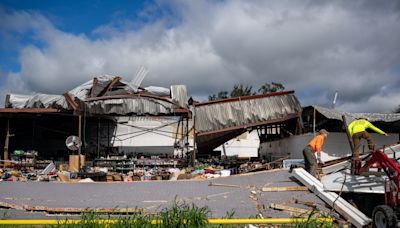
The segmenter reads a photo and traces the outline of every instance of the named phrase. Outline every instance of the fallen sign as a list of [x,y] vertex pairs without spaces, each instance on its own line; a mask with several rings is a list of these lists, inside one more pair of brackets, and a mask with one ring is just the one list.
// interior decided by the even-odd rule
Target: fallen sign
[[262,190],[264,192],[274,192],[291,191],[308,191],[308,188],[305,186],[290,186],[288,187],[263,187]]
[[302,168],[297,168],[293,170],[293,172],[295,177],[306,186],[313,192],[330,206],[333,208],[356,227],[362,227],[371,224],[372,220],[337,194],[333,192],[325,192],[323,188],[323,184],[318,180]]

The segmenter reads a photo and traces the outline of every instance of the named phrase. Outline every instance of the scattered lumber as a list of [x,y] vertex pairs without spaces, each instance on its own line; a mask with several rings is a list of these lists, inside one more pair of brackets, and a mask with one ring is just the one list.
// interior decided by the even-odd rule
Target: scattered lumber
[[300,200],[298,199],[297,198],[294,202],[297,204],[302,204],[306,206],[312,207],[313,208],[317,208],[317,204],[313,202]]
[[302,214],[305,215],[311,213],[311,211],[309,210],[300,208],[292,207],[280,204],[276,204],[272,203],[270,206],[270,208],[278,210],[290,212],[298,214]]
[[34,206],[24,205],[23,208],[24,209],[28,211],[47,211],[48,209],[48,207],[44,206]]
[[263,187],[262,190],[264,192],[274,192],[291,191],[308,191],[308,188],[305,186],[290,186],[288,187]]
[[212,186],[223,187],[228,187],[241,188],[241,186],[237,185],[222,184],[214,183],[210,182],[208,186]]
[[282,157],[284,158],[280,158],[276,160],[263,164],[259,167],[248,170],[248,172],[253,172],[262,170],[269,169],[269,166],[272,164],[280,162],[286,159],[288,159],[288,157]]
[[22,210],[24,209],[23,206],[15,204],[4,202],[0,202],[0,208],[9,208],[13,209]]
[[13,209],[30,211],[45,212],[55,214],[60,214],[67,213],[72,214],[76,213],[78,214],[84,212],[106,213],[113,214],[132,214],[140,212],[143,212],[143,209],[137,208],[53,208],[45,206],[18,205],[14,204],[5,202],[0,202],[0,208],[8,208]]

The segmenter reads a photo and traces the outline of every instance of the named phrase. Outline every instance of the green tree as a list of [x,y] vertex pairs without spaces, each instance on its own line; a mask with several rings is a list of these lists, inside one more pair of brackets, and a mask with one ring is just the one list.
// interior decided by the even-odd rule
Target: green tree
[[260,87],[258,91],[260,94],[264,94],[274,92],[283,91],[285,88],[282,83],[278,83],[272,82],[271,84],[267,83],[266,83]]
[[256,94],[252,92],[252,86],[245,86],[242,84],[235,84],[230,94],[231,97],[247,96],[251,95],[255,95]]
[[221,91],[216,94],[209,95],[208,99],[209,101],[221,99],[225,99],[228,98],[228,92],[226,91]]

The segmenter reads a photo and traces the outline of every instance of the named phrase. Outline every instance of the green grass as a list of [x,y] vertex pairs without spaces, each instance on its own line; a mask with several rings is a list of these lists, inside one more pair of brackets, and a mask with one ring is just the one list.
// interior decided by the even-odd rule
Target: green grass
[[[191,204],[174,200],[172,206],[167,208],[162,209],[158,214],[147,214],[140,212],[129,215],[122,215],[116,216],[100,214],[92,212],[84,213],[81,216],[81,222],[78,224],[63,224],[65,220],[60,220],[59,225],[45,226],[47,228],[57,227],[68,228],[92,228],[105,227],[120,228],[127,227],[144,228],[151,227],[164,228],[174,227],[178,228],[205,227],[239,227],[241,226],[211,225],[207,224],[208,217],[211,215],[211,211],[207,206],[199,207],[192,203]],[[117,221],[112,224],[100,224],[95,221],[101,219],[111,219]],[[226,218],[232,218],[234,211],[227,213]],[[156,224],[152,224],[150,223],[155,220],[160,221]]]
[[[78,224],[65,224],[65,220],[59,220],[59,225],[30,226],[17,226],[20,227],[42,227],[51,228],[55,227],[68,228],[98,228],[102,227],[119,228],[131,227],[140,228],[145,228],[152,227],[161,228],[174,227],[179,228],[212,227],[227,227],[244,227],[244,225],[208,225],[207,222],[208,218],[211,217],[211,211],[207,206],[199,207],[192,203],[190,204],[183,201],[179,201],[175,199],[171,206],[163,209],[158,213],[154,214],[147,214],[142,211],[132,214],[115,215],[111,213],[105,214],[90,212],[82,213]],[[315,228],[319,227],[332,228],[337,226],[333,223],[318,220],[318,218],[327,218],[327,216],[317,210],[313,210],[307,217],[306,221],[285,225],[282,227],[309,228]],[[97,220],[111,220],[116,222],[110,224],[99,224]],[[234,210],[226,213],[225,218],[233,218],[235,213]],[[150,222],[155,220],[159,222],[155,225]],[[3,215],[3,219],[7,219],[8,215]],[[1,227],[17,227],[15,226],[0,226]],[[268,226],[260,226],[264,228]]]
[[316,209],[313,209],[307,216],[305,221],[301,222],[297,222],[290,226],[290,227],[299,228],[333,228],[338,227],[335,223],[326,221],[322,221],[318,219],[321,218],[331,218],[324,213],[323,213]]

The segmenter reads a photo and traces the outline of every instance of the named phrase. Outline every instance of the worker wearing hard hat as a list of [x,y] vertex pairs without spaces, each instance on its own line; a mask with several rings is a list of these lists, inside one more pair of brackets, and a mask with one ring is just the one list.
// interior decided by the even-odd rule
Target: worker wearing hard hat
[[368,128],[378,133],[383,135],[388,136],[388,134],[376,127],[366,119],[364,118],[359,118],[350,123],[348,127],[348,131],[352,139],[353,143],[353,158],[359,158],[359,154],[360,140],[362,139],[366,139],[368,143],[368,147],[370,151],[374,151],[374,144],[372,139],[370,135],[366,130]]
[[[317,171],[317,159],[319,163],[323,163],[321,157],[321,153],[325,138],[327,137],[328,133],[324,128],[319,131],[319,135],[315,136],[307,145],[303,150],[303,153],[305,165],[305,170],[315,177],[317,176],[316,169]],[[316,153],[317,157],[315,155]]]

